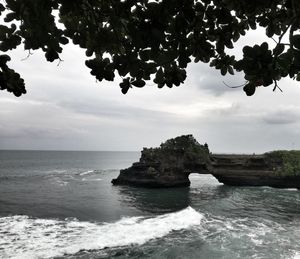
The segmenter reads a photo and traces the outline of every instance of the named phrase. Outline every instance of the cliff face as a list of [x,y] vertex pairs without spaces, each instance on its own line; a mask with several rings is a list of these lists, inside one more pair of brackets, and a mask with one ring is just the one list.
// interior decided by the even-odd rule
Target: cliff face
[[261,155],[211,155],[212,165],[212,175],[217,178],[218,181],[227,185],[240,186],[267,186],[281,188],[300,188],[300,175],[295,174],[291,174],[285,171],[284,164],[282,159],[271,159],[269,153]]
[[141,154],[140,161],[135,163],[130,167],[120,171],[118,178],[112,180],[112,183],[117,185],[123,184],[150,187],[165,187],[188,186],[190,185],[189,174],[194,172],[201,173],[208,173],[209,161],[209,151],[207,146],[201,145],[194,139],[192,135],[187,135],[168,140],[157,148],[144,148]]
[[118,178],[111,180],[114,185],[131,185],[149,187],[166,187],[189,186],[190,182],[188,177],[190,173],[208,174],[212,174],[218,181],[227,185],[244,186],[268,186],[282,188],[300,188],[300,151],[275,151],[261,155],[221,155],[209,153],[208,146],[199,144],[191,135],[186,135],[168,140],[157,148],[144,148],[141,154],[140,160],[127,169],[121,170]]

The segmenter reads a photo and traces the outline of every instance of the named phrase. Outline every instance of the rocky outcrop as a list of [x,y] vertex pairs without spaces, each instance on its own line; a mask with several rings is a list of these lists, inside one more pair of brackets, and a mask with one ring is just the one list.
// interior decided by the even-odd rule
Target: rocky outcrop
[[279,158],[275,160],[271,158],[273,152],[260,155],[211,155],[212,167],[212,175],[220,182],[227,185],[238,186],[267,186],[279,188],[300,188],[300,175],[286,171],[285,164],[283,160]]
[[112,183],[116,185],[130,185],[150,187],[166,187],[189,186],[190,182],[188,177],[190,173],[196,172],[197,173],[209,173],[209,151],[207,145],[201,145],[196,141],[192,135],[186,135],[168,140],[157,148],[144,148],[141,153],[140,161],[135,163],[130,167],[120,171],[118,178],[112,180]]
[[111,180],[114,185],[131,185],[149,187],[165,187],[190,186],[189,173],[212,174],[218,181],[227,185],[242,186],[268,186],[282,188],[300,188],[300,151],[275,151],[259,155],[232,155],[210,154],[207,144],[202,145],[197,142],[192,135],[185,135],[168,140],[157,148],[144,148],[141,154],[140,160],[127,169],[121,170],[118,178]]

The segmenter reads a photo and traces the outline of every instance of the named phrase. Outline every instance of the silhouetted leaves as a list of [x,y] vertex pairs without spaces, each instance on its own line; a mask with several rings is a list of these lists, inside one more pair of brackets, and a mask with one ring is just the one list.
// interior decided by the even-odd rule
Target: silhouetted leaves
[[145,86],[145,81],[143,80],[136,80],[131,83],[131,84],[136,87],[139,87],[140,88]]
[[252,96],[255,92],[256,87],[253,83],[249,83],[245,85],[243,89],[245,92],[247,96]]
[[127,78],[122,80],[124,81],[120,83],[121,90],[123,94],[126,94],[129,89],[131,86],[130,82],[130,78],[129,77]]
[[300,49],[300,35],[299,34],[297,35],[293,35],[291,42],[295,48]]
[[[244,88],[247,95],[253,95],[257,86],[268,86],[287,76],[300,79],[300,34],[296,34],[300,26],[300,2],[288,0],[243,1],[235,0],[202,0],[198,1],[186,0],[151,1],[139,0],[112,1],[80,0],[76,1],[60,0],[47,1],[43,0],[7,0],[4,4],[0,4],[0,13],[4,22],[0,27],[0,51],[6,52],[23,44],[26,51],[41,49],[45,54],[46,59],[51,62],[59,60],[64,46],[71,41],[85,50],[86,56],[91,58],[85,62],[91,73],[98,80],[114,81],[116,72],[122,77],[121,90],[125,95],[131,87],[144,87],[147,80],[152,80],[160,88],[178,86],[186,80],[186,68],[190,62],[205,62],[219,70],[222,75],[234,74],[234,70],[244,72],[247,83]],[[244,46],[242,59],[238,60],[233,56],[228,55],[228,50],[234,47],[233,43],[245,35],[248,30],[256,29],[257,25],[265,28],[266,36],[272,37],[277,41],[271,49],[265,41],[262,45]],[[7,65],[8,58],[0,55],[1,88],[12,92],[18,96],[25,92],[23,79]],[[289,42],[281,42],[285,33],[289,34]],[[58,14],[59,21],[63,26],[57,24],[55,14]]]

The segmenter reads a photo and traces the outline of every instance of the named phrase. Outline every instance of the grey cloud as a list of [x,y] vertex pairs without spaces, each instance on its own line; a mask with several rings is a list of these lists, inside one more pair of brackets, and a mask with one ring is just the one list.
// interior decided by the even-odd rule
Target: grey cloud
[[158,111],[144,108],[125,105],[115,102],[111,103],[101,99],[101,102],[94,100],[90,100],[87,102],[83,102],[63,101],[58,104],[63,107],[71,110],[77,113],[87,114],[92,115],[99,117],[105,117],[115,119],[123,119],[152,120],[173,120],[177,118],[176,114],[171,113]]
[[188,81],[193,85],[198,88],[199,91],[205,91],[215,96],[220,96],[225,93],[229,92],[228,93],[236,91],[242,91],[242,87],[236,89],[230,87],[233,87],[244,84],[245,81],[242,74],[238,73],[234,75],[230,75],[222,76],[219,70],[209,67],[209,64],[191,64],[188,70],[189,76]]
[[271,112],[263,116],[263,118],[262,118],[265,123],[273,125],[288,124],[292,124],[298,122],[300,117],[299,110],[298,113],[294,110],[278,110],[280,111]]
[[239,103],[232,103],[230,106],[217,108],[210,110],[210,114],[212,115],[225,116],[236,116],[240,115],[240,112],[242,112],[244,107]]
[[[28,94],[18,99],[2,91],[0,99],[0,148],[110,150],[139,150],[144,146],[156,146],[166,139],[178,135],[191,133],[201,142],[207,142],[213,152],[258,152],[281,148],[289,148],[295,142],[295,148],[300,147],[299,132],[300,124],[298,120],[300,115],[299,100],[299,91],[297,87],[286,87],[287,91],[283,93],[272,93],[272,89],[259,89],[256,95],[250,98],[243,94],[242,88],[230,89],[221,82],[223,81],[232,86],[242,84],[244,80],[242,75],[224,77],[217,71],[205,64],[198,64],[190,65],[188,71],[188,78],[184,85],[177,88],[170,89],[166,88],[159,89],[155,86],[150,86],[143,89],[133,89],[126,96],[122,95],[117,82],[104,82],[96,84],[94,79],[84,65],[84,58],[82,53],[69,48],[65,50],[64,62],[59,66],[39,61],[45,58],[37,53],[25,62],[15,63],[17,69],[26,79]],[[284,81],[290,86],[294,82]]]

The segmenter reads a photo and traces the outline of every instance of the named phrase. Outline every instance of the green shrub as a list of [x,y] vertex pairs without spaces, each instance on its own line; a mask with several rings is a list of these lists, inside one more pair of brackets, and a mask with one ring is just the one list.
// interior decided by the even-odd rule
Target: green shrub
[[265,154],[266,159],[268,164],[274,168],[277,174],[283,176],[293,176],[300,175],[300,151],[296,150],[287,151],[285,150],[277,150],[279,151],[274,151],[266,153]]

